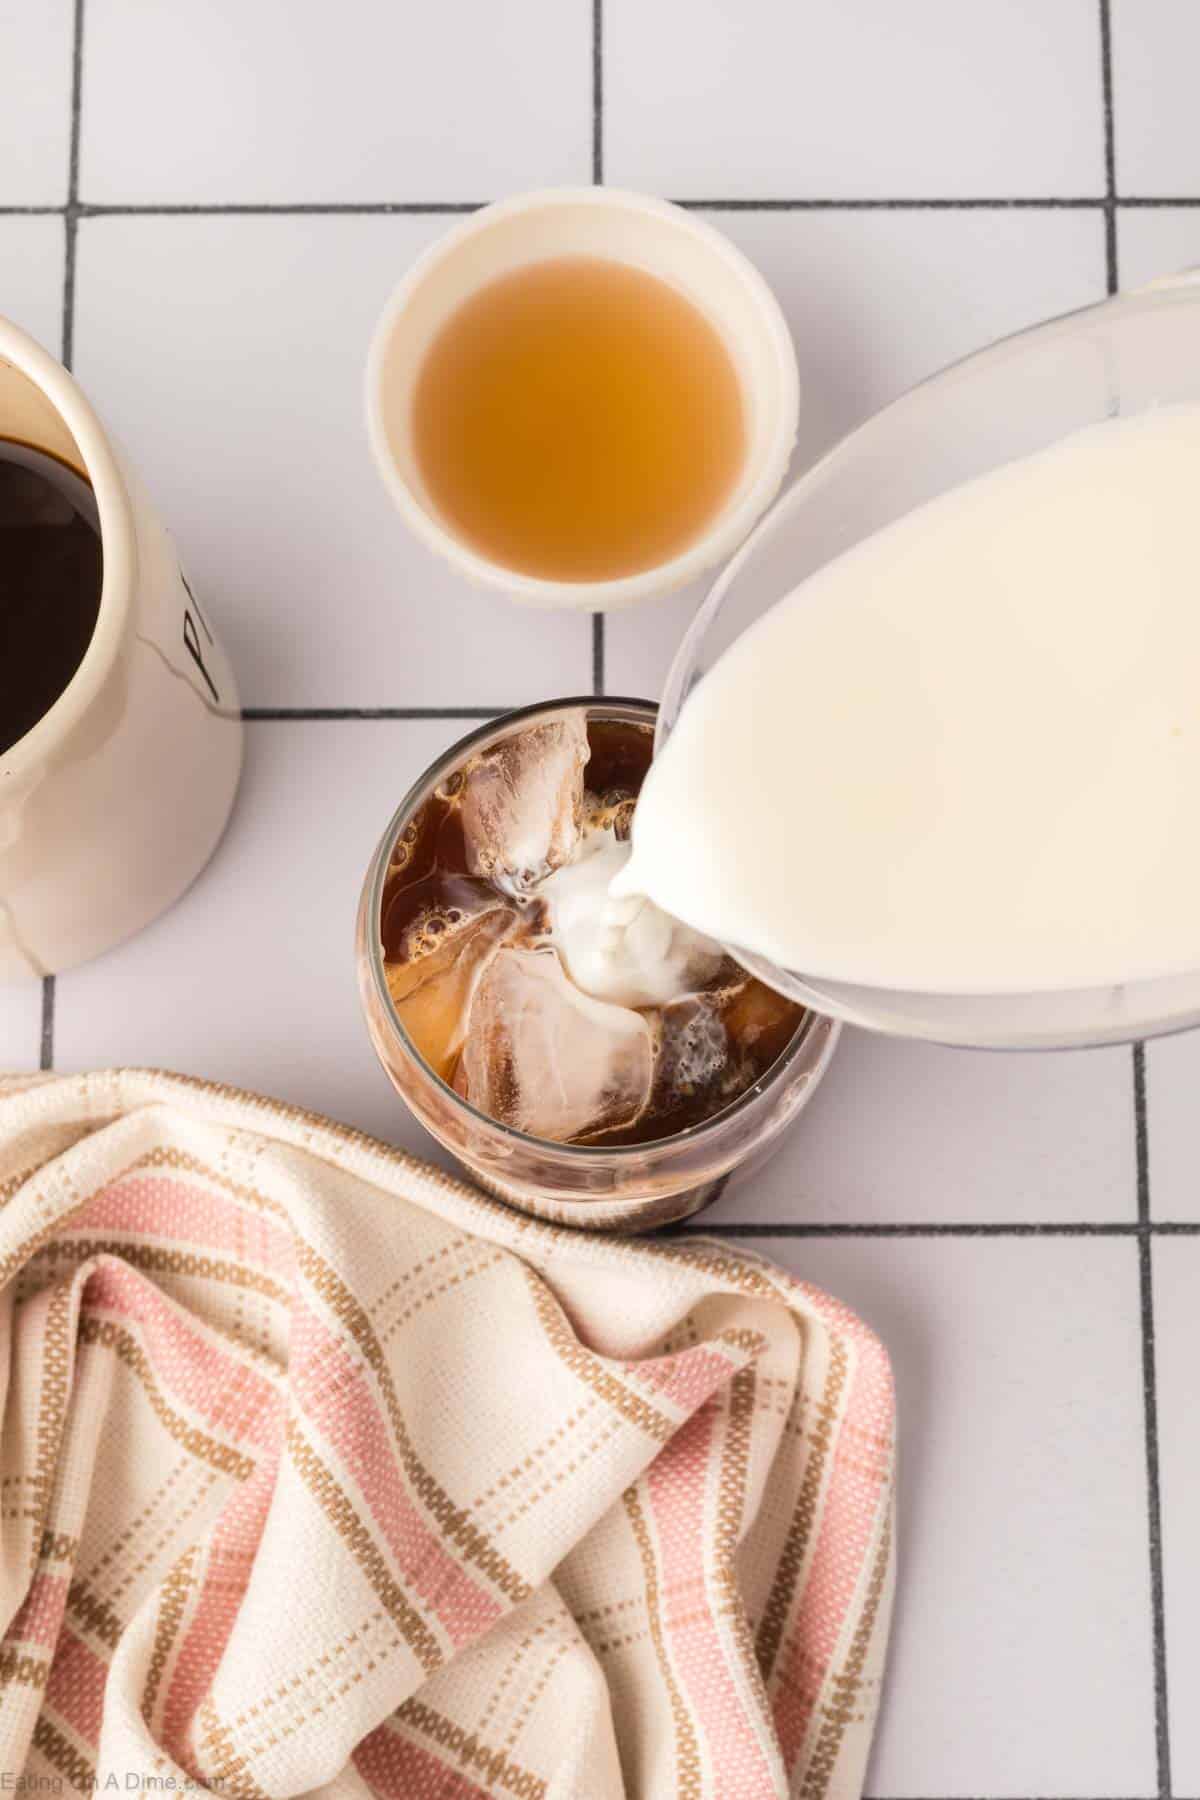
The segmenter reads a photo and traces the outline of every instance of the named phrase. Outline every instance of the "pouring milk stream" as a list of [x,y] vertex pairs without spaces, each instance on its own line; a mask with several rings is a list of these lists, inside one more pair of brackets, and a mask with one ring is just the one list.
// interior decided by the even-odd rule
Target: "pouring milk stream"
[[611,883],[614,897],[640,894],[700,932],[814,977],[947,994],[1036,992],[1147,978],[1200,966],[1200,406],[1189,403],[1102,422],[938,497],[818,570],[749,629],[694,689],[644,785],[634,822],[632,858]]

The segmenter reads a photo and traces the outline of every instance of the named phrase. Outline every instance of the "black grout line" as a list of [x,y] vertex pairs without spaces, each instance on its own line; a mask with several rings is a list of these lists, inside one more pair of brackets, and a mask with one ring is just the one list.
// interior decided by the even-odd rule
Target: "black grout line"
[[1155,1332],[1154,1325],[1152,1236],[1155,1231],[1151,1205],[1145,1047],[1141,1042],[1132,1048],[1137,1210],[1141,1232],[1139,1244],[1139,1280],[1149,1558],[1151,1600],[1156,1759],[1159,1800],[1168,1800],[1171,1793],[1171,1760],[1169,1726],[1159,1454]]
[[71,113],[67,200],[64,210],[64,275],[61,343],[61,360],[69,370],[73,362],[74,301],[77,240],[82,84],[83,36],[83,0],[75,0],[72,61]]
[[[688,210],[725,212],[858,211],[962,211],[1061,210],[1104,211],[1111,209],[1200,209],[1200,194],[1164,195],[1101,195],[1092,196],[904,197],[682,198],[674,203]],[[0,216],[63,216],[71,209],[77,218],[181,216],[315,216],[460,215],[480,210],[488,201],[226,203],[94,203],[79,201],[71,208],[66,204],[0,204]]]
[[1132,1049],[1133,1100],[1134,1107],[1136,1190],[1137,1216],[1140,1224],[1147,1228],[1151,1226],[1145,1050],[1145,1043],[1136,1043]]
[[[1154,1706],[1154,1728],[1157,1786],[1160,1800],[1170,1800],[1172,1785],[1165,1618],[1153,1291],[1153,1259],[1145,1046],[1138,1042],[1132,1050],[1137,1215],[1141,1231],[1138,1243],[1138,1269],[1143,1387],[1144,1452],[1145,1456]],[[1100,34],[1106,198],[1105,211],[1106,283],[1109,296],[1119,292],[1119,271],[1113,65],[1110,0],[1098,0]]]
[[[80,151],[80,131],[82,96],[83,30],[83,0],[75,0],[73,23],[70,130],[67,201],[63,209],[64,229],[64,269],[61,332],[61,360],[68,370],[73,361],[74,316]],[[43,978],[39,1067],[50,1071],[54,1065],[56,999],[56,978],[49,975]]]
[[1172,1789],[1166,1641],[1160,1473],[1159,1460],[1151,1234],[1148,1230],[1138,1240],[1143,1374],[1144,1420],[1151,1603],[1156,1760],[1159,1800],[1170,1800]]
[[53,1069],[54,1053],[54,1030],[56,978],[52,975],[43,977],[42,990],[42,1011],[40,1041],[39,1068],[44,1071]]
[[592,0],[592,183],[601,184],[604,179],[603,84],[603,0]]
[[434,201],[386,202],[211,203],[164,203],[128,204],[80,203],[78,210],[80,217],[97,218],[109,216],[274,215],[445,215],[465,214],[480,210],[487,201]]
[[71,368],[73,361],[74,305],[77,235],[77,220],[73,213],[66,213],[65,218],[64,268],[63,299],[61,333],[61,361],[67,369]]
[[677,199],[675,203],[685,209],[730,212],[924,210],[954,211],[999,210],[1097,210],[1108,204],[1106,195],[1089,196],[861,197],[695,198]]
[[80,131],[82,96],[83,36],[83,0],[75,0],[73,27],[71,110],[67,209],[77,207],[79,197]]
[[1116,294],[1119,285],[1117,233],[1115,144],[1110,0],[1099,0],[1099,14],[1105,173],[1105,195],[1104,199],[1107,291],[1109,295]]
[[1166,1221],[1147,1224],[1140,1221],[1018,1221],[952,1222],[930,1221],[896,1222],[823,1222],[801,1223],[723,1220],[711,1223],[692,1219],[669,1229],[679,1234],[761,1238],[981,1238],[1078,1237],[1146,1240],[1159,1236],[1200,1236],[1200,1221]]
[[243,707],[240,715],[248,722],[310,721],[483,720],[501,716],[512,708],[500,706],[477,707],[459,706],[455,707],[331,707],[309,708],[273,707]]

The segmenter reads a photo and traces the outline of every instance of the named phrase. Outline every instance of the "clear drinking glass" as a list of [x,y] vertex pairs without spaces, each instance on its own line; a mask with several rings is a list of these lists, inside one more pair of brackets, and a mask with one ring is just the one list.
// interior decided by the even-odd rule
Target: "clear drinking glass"
[[600,1229],[645,1230],[686,1217],[712,1200],[731,1175],[758,1164],[808,1102],[831,1058],[840,1027],[828,1019],[807,1013],[786,1049],[765,1076],[739,1099],[702,1124],[654,1142],[625,1147],[586,1147],[534,1138],[497,1122],[471,1105],[430,1070],[410,1040],[393,1007],[385,978],[380,925],[383,890],[395,843],[423,804],[467,759],[507,737],[567,710],[584,709],[589,718],[653,724],[656,708],[646,701],[583,698],[556,701],[510,713],[461,739],[427,770],[404,798],[381,839],[366,876],[358,913],[357,962],[360,991],[372,1042],[390,1079],[417,1119],[493,1193],[528,1212],[561,1223]]
[[[815,570],[908,511],[1003,463],[1029,454],[1088,424],[1165,403],[1200,401],[1200,286],[1192,273],[1028,329],[954,365],[902,396],[836,446],[784,495],[726,567],[696,615],[672,665],[659,716],[658,746],[667,739],[692,688],[748,626]],[[829,1016],[889,1034],[983,1048],[1046,1048],[1119,1042],[1180,1030],[1200,1023],[1200,969],[1150,981],[1022,995],[947,995],[853,985],[807,976],[730,947],[745,967],[778,991]],[[1013,731],[1020,730],[1019,702],[1014,702]],[[1197,571],[1200,578],[1200,510],[1198,506]]]

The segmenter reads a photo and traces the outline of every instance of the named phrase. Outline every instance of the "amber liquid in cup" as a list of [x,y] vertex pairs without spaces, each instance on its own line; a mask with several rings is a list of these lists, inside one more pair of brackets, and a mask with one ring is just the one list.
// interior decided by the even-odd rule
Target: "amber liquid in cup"
[[747,454],[742,395],[733,360],[719,332],[690,300],[663,279],[619,262],[578,255],[536,262],[491,281],[459,306],[436,335],[420,371],[413,399],[412,434],[417,467],[433,505],[449,528],[482,554],[514,570],[544,579],[589,582],[632,575],[670,560],[701,535],[735,488]]

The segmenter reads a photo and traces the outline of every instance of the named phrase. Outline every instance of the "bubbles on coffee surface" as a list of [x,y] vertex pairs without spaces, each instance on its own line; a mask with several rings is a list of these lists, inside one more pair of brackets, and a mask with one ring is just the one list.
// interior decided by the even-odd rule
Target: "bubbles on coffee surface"
[[766,1074],[796,1033],[804,1011],[750,977],[716,945],[640,899],[610,899],[607,882],[628,857],[630,822],[652,754],[651,728],[630,722],[590,718],[580,709],[515,733],[456,770],[420,808],[395,844],[384,890],[380,926],[388,986],[397,1016],[426,1064],[482,1112],[532,1137],[597,1146],[648,1143],[698,1125],[733,1103]]

